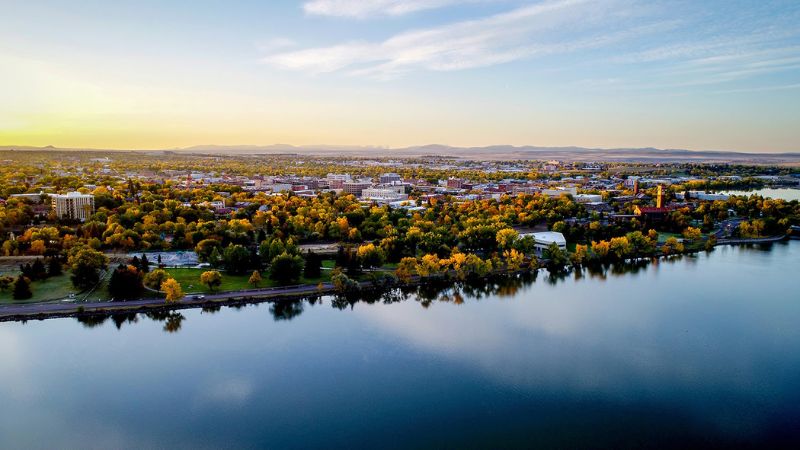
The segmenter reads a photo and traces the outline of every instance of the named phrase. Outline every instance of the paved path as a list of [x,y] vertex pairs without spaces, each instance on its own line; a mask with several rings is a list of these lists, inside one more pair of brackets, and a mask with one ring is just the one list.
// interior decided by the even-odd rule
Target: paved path
[[333,291],[333,284],[324,282],[321,287],[314,285],[306,285],[279,287],[207,294],[202,296],[194,295],[189,295],[175,303],[167,304],[163,298],[153,298],[125,301],[80,302],[43,303],[8,305],[0,306],[0,320],[18,318],[24,316],[33,318],[37,315],[64,315],[78,312],[81,309],[86,312],[96,311],[109,312],[140,308],[144,309],[150,307],[176,307],[180,308],[205,305],[210,303],[241,299],[263,299],[289,297],[299,297],[323,293],[329,293]]

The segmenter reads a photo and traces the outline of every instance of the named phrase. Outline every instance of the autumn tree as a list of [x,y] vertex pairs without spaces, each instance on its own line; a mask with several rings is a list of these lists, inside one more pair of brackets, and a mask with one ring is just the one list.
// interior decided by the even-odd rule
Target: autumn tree
[[201,283],[208,286],[209,290],[213,292],[215,288],[220,286],[222,282],[222,276],[220,272],[215,270],[210,271],[205,271],[201,274],[200,279]]
[[702,232],[699,228],[691,227],[687,227],[682,234],[684,238],[690,241],[695,241],[699,240],[702,236]]
[[160,290],[165,293],[166,298],[166,302],[171,303],[178,301],[185,296],[181,286],[179,282],[173,278],[169,278],[164,281],[160,287]]
[[257,288],[259,284],[262,280],[262,278],[259,272],[257,271],[253,271],[253,272],[249,279],[248,278],[248,283],[254,287]]
[[574,252],[572,253],[570,258],[573,264],[579,265],[583,264],[588,261],[589,256],[588,247],[587,245],[577,244]]
[[368,268],[372,268],[381,267],[385,261],[385,256],[382,249],[371,243],[358,246],[357,253],[358,259],[362,266]]
[[1,276],[0,277],[0,291],[5,292],[9,290],[12,286],[15,280],[15,278],[11,276],[5,275]]
[[513,247],[519,237],[519,233],[515,230],[510,228],[505,228],[500,230],[496,234],[496,239],[497,245],[500,250],[507,250]]
[[664,255],[668,255],[680,253],[684,252],[684,244],[680,242],[674,236],[670,236],[672,237],[667,238],[663,246],[662,247],[662,251]]
[[437,255],[433,254],[426,254],[418,261],[415,268],[418,275],[423,278],[435,276],[440,274],[441,266],[441,262]]
[[168,273],[162,269],[156,269],[144,275],[143,281],[144,285],[150,288],[155,290],[159,290],[164,281],[170,278]]
[[417,259],[412,257],[403,257],[399,262],[395,271],[395,274],[401,282],[405,283],[409,282],[412,276],[416,274]]
[[507,270],[511,271],[515,271],[519,270],[521,266],[524,261],[524,255],[520,252],[512,248],[503,252],[503,256],[505,260]]

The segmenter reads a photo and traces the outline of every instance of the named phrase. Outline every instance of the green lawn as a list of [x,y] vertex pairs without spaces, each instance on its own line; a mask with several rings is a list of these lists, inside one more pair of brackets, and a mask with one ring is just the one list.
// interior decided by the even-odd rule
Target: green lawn
[[[186,293],[194,293],[198,292],[209,293],[211,292],[206,285],[200,284],[200,277],[202,273],[209,269],[180,268],[175,269],[166,269],[169,274],[179,282]],[[233,275],[222,271],[222,283],[219,287],[215,288],[215,292],[234,291],[255,288],[247,282],[252,274],[252,271],[244,275]],[[330,271],[323,270],[321,278],[313,279],[309,279],[301,278],[297,284],[317,284],[321,282],[330,280]],[[277,283],[269,279],[269,275],[268,271],[261,272],[262,280],[258,287],[260,288],[277,286]]]
[[13,300],[12,295],[13,285],[8,291],[0,292],[0,302],[5,303],[29,303],[59,300],[67,297],[71,294],[77,294],[77,290],[73,288],[70,278],[68,274],[64,274],[59,276],[49,278],[45,280],[35,281],[31,284],[32,298],[24,300]]
[[663,244],[668,238],[673,237],[677,238],[678,239],[682,239],[682,235],[677,233],[663,232],[658,232],[658,243]]

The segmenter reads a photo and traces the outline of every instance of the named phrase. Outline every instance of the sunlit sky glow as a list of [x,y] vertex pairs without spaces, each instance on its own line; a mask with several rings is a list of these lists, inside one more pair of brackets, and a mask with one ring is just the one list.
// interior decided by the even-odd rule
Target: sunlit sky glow
[[0,0],[3,20],[0,35],[0,145],[19,145],[108,148],[167,148],[206,144],[323,144],[401,146],[436,143],[465,146],[504,144],[553,146],[686,148],[768,152],[800,151],[800,1],[523,0],[423,0],[123,1]]

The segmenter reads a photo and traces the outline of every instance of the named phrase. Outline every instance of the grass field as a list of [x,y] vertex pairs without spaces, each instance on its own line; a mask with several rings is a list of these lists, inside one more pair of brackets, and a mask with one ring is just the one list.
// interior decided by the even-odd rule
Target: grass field
[[658,242],[659,244],[663,244],[668,238],[673,237],[677,238],[678,240],[682,239],[682,235],[677,233],[663,232],[658,232]]
[[64,274],[59,276],[46,279],[47,280],[36,281],[31,284],[32,298],[24,300],[13,300],[12,295],[13,286],[8,291],[0,292],[0,302],[5,303],[31,303],[57,300],[65,298],[71,294],[77,294],[77,290],[73,288],[69,274]]
[[[189,293],[196,293],[198,292],[207,293],[211,292],[206,285],[201,284],[200,279],[201,274],[208,269],[181,268],[165,270],[181,284],[184,292]],[[234,275],[222,272],[222,283],[219,287],[215,288],[215,292],[233,291],[255,288],[247,282],[252,274],[252,271],[244,275]],[[313,279],[301,278],[296,284],[317,284],[317,283],[330,280],[330,271],[323,270],[321,278]],[[261,272],[262,280],[258,286],[260,288],[278,286],[276,282],[270,280],[268,271]]]

